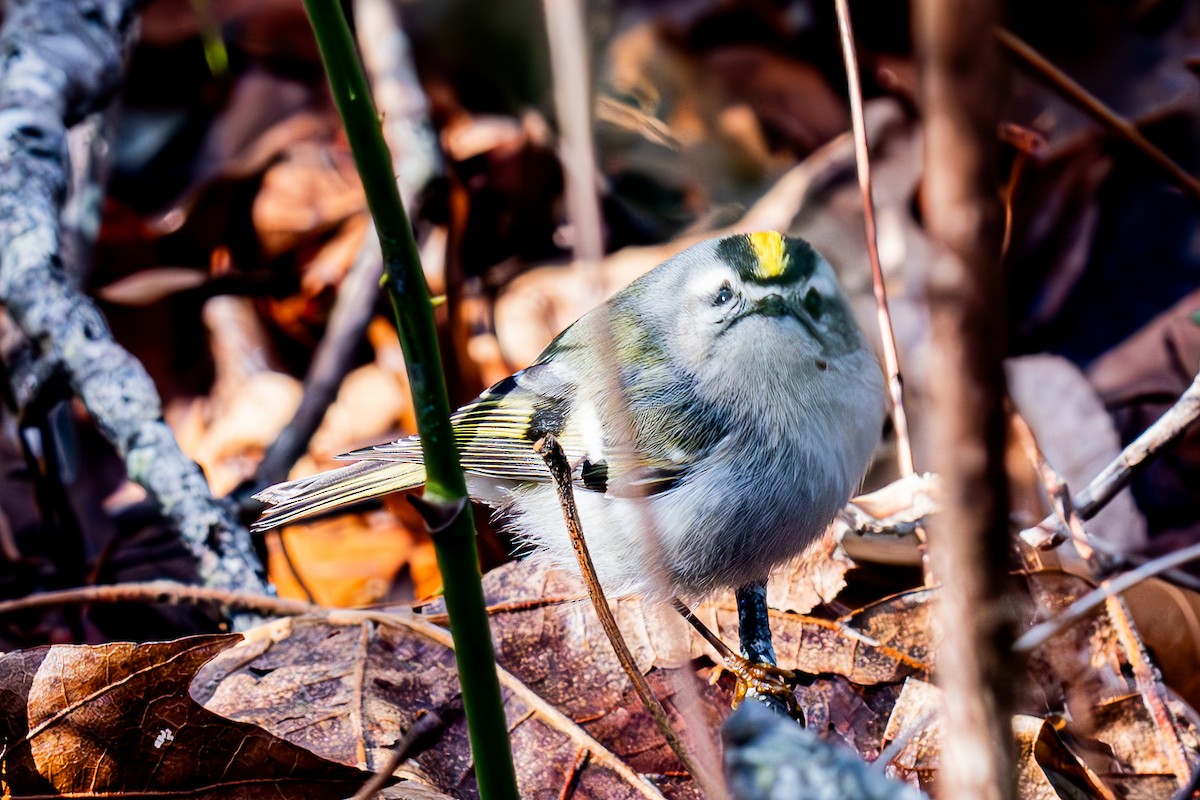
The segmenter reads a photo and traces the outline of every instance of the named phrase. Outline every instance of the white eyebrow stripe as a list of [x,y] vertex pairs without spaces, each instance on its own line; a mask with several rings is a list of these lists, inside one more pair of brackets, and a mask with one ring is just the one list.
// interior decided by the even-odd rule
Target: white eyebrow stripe
[[722,265],[715,265],[697,273],[689,283],[689,287],[695,287],[697,295],[702,296],[716,292],[724,282],[734,283],[730,270]]
[[837,289],[837,285],[834,278],[825,270],[820,270],[815,272],[808,282],[809,286],[816,289],[821,294],[827,296],[836,294]]

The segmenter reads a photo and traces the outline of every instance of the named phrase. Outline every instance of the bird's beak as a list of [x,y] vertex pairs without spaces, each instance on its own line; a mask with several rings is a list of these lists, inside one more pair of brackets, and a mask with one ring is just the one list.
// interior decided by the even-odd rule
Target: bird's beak
[[789,301],[785,296],[778,294],[769,294],[761,299],[748,311],[752,314],[759,314],[765,317],[778,317],[789,316],[797,320],[810,334],[819,339],[819,333],[812,318],[803,308],[801,304]]
[[769,317],[774,317],[786,315],[795,315],[795,311],[783,296],[776,294],[770,294],[758,301],[753,309],[753,313],[757,313]]

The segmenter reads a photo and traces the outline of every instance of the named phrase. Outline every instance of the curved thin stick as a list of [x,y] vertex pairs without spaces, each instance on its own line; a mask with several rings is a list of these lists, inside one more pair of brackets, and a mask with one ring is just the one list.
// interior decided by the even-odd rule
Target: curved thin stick
[[1107,581],[1069,605],[1064,611],[1052,619],[1034,626],[1017,639],[1012,648],[1015,652],[1026,653],[1036,648],[1082,619],[1099,606],[1104,604],[1108,598],[1126,591],[1142,581],[1200,558],[1200,543],[1149,561],[1137,568]]
[[720,788],[713,779],[692,757],[674,726],[661,702],[654,693],[638,666],[617,624],[597,576],[583,533],[581,523],[575,502],[569,464],[564,452],[553,435],[547,435],[535,445],[535,450],[545,461],[554,481],[568,531],[591,602],[617,657],[638,695],[660,732],[685,768],[704,790],[706,796],[721,796]]
[[11,600],[0,601],[0,616],[24,611],[79,604],[140,602],[145,603],[193,604],[214,603],[230,609],[238,609],[265,616],[291,616],[328,610],[307,602],[276,597],[254,592],[188,585],[165,580],[137,583],[89,586],[39,593]]
[[1200,182],[1145,137],[1132,123],[1121,116],[1050,62],[1025,42],[1004,28],[997,28],[994,33],[1000,45],[1017,60],[1058,91],[1074,105],[1110,131],[1126,141],[1170,176],[1177,186],[1194,201],[1200,203]]
[[898,467],[903,478],[916,472],[903,399],[903,383],[883,272],[878,251],[876,222],[871,180],[869,149],[863,109],[861,85],[848,4],[848,0],[835,0],[835,4],[848,82],[848,91],[853,131],[858,179],[862,197],[866,242],[872,270],[872,280],[878,320],[896,434]]

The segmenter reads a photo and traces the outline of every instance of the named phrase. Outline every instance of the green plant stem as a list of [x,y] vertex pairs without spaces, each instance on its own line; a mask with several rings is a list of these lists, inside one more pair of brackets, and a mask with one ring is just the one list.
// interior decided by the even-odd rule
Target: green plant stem
[[418,506],[429,523],[441,571],[479,791],[484,800],[515,800],[519,797],[482,589],[473,522],[466,503],[467,492],[449,419],[449,404],[437,341],[432,307],[411,228],[394,179],[392,162],[348,25],[336,0],[305,0],[336,104],[343,121],[380,240],[384,264],[382,284],[391,299],[411,386],[427,476],[423,498]]

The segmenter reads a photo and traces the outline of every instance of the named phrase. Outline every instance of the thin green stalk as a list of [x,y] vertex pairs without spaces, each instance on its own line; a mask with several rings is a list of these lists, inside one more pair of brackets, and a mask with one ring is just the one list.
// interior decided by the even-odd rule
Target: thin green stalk
[[467,492],[449,419],[449,404],[437,341],[432,307],[413,234],[393,176],[392,163],[350,31],[337,0],[305,0],[339,113],[343,121],[380,240],[384,263],[382,284],[391,299],[411,385],[427,477],[420,508],[430,526],[442,575],[479,792],[485,800],[518,800],[515,774],[480,578],[473,520],[465,511]]

